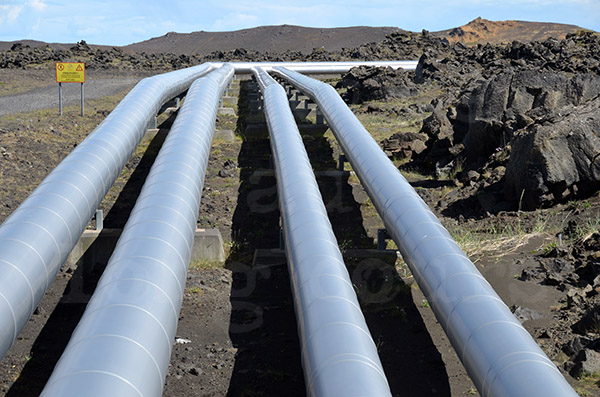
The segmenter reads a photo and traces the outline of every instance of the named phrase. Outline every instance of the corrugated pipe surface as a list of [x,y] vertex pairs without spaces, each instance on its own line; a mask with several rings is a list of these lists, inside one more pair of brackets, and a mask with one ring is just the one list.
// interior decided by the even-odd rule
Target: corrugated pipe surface
[[44,390],[42,396],[161,396],[176,330],[196,226],[197,217],[220,97],[233,75],[233,68],[228,64],[192,84],[181,110],[147,178],[136,204],[93,296],[83,316]]
[[54,279],[60,267],[64,263],[101,201],[141,139],[151,118],[156,115],[163,103],[186,90],[194,80],[211,70],[214,66],[207,64],[144,79],[134,87],[109,116],[70,154],[52,171],[34,191],[10,216],[0,228],[0,359],[4,356],[34,311],[45,292]]
[[300,339],[307,396],[392,396],[374,344],[362,313],[330,223],[314,174],[293,116],[290,110],[285,90],[262,69],[256,69],[255,74],[264,96],[264,107],[269,128],[272,151],[276,166],[278,194],[285,236],[286,252],[288,259]]
[[359,178],[410,268],[416,281],[426,297],[468,372],[481,394],[487,396],[577,396],[552,362],[539,347],[452,238],[436,217],[383,152],[339,96],[333,87],[295,72],[278,68],[275,73],[298,88],[317,102]]

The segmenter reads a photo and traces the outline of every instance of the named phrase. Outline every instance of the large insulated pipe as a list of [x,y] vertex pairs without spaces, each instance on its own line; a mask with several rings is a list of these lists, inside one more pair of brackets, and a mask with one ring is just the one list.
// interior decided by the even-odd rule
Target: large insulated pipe
[[[279,67],[283,67],[306,74],[338,74],[348,72],[351,68],[360,66],[381,67],[390,67],[394,69],[399,69],[414,70],[418,64],[418,60],[409,60],[405,61],[356,61],[334,62],[232,62],[231,64],[234,66],[236,74],[251,74],[255,68],[261,68],[270,71],[274,68]],[[213,65],[219,65],[217,62]]]
[[289,106],[285,90],[262,69],[256,69],[254,73],[264,97],[264,110],[269,128],[271,146],[275,164],[278,194],[297,320],[308,396],[392,396],[374,344],[362,313],[351,281],[329,221],[310,162]]
[[32,314],[47,289],[78,240],[101,201],[141,139],[151,118],[155,116],[163,103],[187,89],[194,80],[211,70],[214,66],[207,64],[142,79],[105,120],[71,153],[52,171],[34,191],[10,216],[0,228],[0,359],[4,356]]
[[276,69],[275,73],[314,99],[320,108],[359,178],[410,268],[416,281],[428,300],[435,314],[480,393],[485,396],[577,396],[553,363],[544,353],[452,238],[436,217],[383,152],[333,88],[329,85],[286,69]]
[[149,174],[134,208],[93,296],[83,316],[43,392],[42,396],[161,396],[176,330],[193,242],[204,179],[217,115],[219,99],[234,73],[231,65],[225,65],[192,84],[181,110]]

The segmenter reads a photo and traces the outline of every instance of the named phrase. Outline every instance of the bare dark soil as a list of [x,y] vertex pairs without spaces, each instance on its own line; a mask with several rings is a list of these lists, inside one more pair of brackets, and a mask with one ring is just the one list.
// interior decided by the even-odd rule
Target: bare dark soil
[[[219,135],[214,139],[199,216],[199,227],[219,228],[226,242],[228,256],[225,263],[191,263],[178,329],[164,392],[164,396],[300,396],[305,394],[298,339],[286,260],[279,248],[279,218],[275,182],[269,160],[269,142],[266,134],[245,135],[246,126],[261,121],[248,98],[253,89],[251,83],[241,80],[237,119],[219,115],[218,129],[236,129],[234,139]],[[413,170],[405,175],[455,237],[499,294],[523,319],[524,325],[581,395],[600,395],[597,376],[593,374],[582,375],[575,370],[579,351],[571,342],[578,338],[589,345],[600,337],[595,316],[600,300],[593,278],[598,236],[594,237],[594,221],[600,219],[600,201],[597,197],[530,212],[507,212],[468,218],[447,210],[461,200],[477,199],[477,192],[448,180],[434,180]],[[356,178],[350,172],[336,173],[339,149],[330,135],[303,135],[325,201],[326,205],[394,395],[411,396],[439,395],[444,396],[478,395],[425,299],[402,260],[397,260],[394,251],[376,252],[376,229],[383,226]],[[0,396],[36,396],[40,393],[86,306],[102,269],[86,273],[67,262],[51,286],[34,315],[0,365]],[[41,180],[91,129],[79,130],[80,121],[74,113],[52,125],[62,134],[39,127],[37,119],[46,120],[47,115],[15,115],[11,118],[0,118],[0,145],[9,156],[1,154],[0,222],[4,220]],[[164,115],[160,131],[135,152],[126,167],[125,178],[120,178],[101,207],[106,211],[105,227],[122,227],[173,119]],[[92,122],[99,122],[110,106],[105,104]]]

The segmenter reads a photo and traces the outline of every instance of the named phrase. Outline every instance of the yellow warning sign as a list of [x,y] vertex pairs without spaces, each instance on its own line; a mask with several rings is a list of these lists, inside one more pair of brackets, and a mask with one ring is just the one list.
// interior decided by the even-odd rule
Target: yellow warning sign
[[56,83],[85,83],[85,63],[69,62],[56,62]]

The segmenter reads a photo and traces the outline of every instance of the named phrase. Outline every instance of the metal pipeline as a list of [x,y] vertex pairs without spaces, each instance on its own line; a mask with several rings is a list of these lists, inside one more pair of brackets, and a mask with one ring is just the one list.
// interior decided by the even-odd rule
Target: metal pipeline
[[308,396],[392,396],[374,344],[362,313],[330,223],[310,162],[289,106],[285,90],[262,69],[258,68],[253,72],[264,96],[264,109],[270,133],[270,142],[275,163],[278,193],[297,320]]
[[435,314],[480,393],[485,396],[573,396],[577,395],[552,362],[544,353],[464,253],[424,202],[404,178],[331,86],[286,69],[276,67],[275,73],[315,100],[323,113],[348,159],[383,220],[388,231],[398,246],[416,281],[428,300]]
[[[336,62],[232,62],[236,74],[252,74],[254,68],[261,68],[270,71],[274,68],[279,67],[283,67],[306,74],[338,74],[348,72],[351,68],[360,66],[383,67],[390,67],[396,69],[402,68],[408,70],[414,70],[418,64],[418,60],[412,60],[410,61],[358,61]],[[213,65],[222,65],[219,63],[213,63]]]
[[163,388],[178,320],[191,252],[203,185],[215,124],[219,100],[225,88],[233,76],[233,67],[226,65],[193,83],[182,108],[149,174],[134,208],[115,249],[83,316],[44,390],[42,396],[160,396]]
[[144,79],[136,85],[107,118],[71,153],[54,169],[34,191],[10,216],[0,228],[0,359],[4,356],[34,311],[45,292],[78,240],[101,201],[141,139],[151,118],[155,116],[163,103],[187,89],[194,80],[211,70],[214,66],[207,64]]

